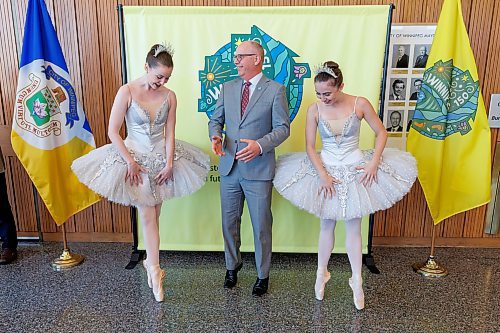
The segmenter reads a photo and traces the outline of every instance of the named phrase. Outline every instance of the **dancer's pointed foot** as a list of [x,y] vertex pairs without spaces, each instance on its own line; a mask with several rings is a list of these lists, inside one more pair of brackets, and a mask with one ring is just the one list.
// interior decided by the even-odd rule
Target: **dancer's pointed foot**
[[353,298],[356,309],[361,310],[365,307],[364,300],[364,294],[362,286],[362,279],[361,277],[359,278],[350,278],[349,281],[349,285],[351,288],[353,292]]
[[149,275],[151,276],[153,293],[154,297],[157,302],[163,302],[164,300],[164,290],[163,285],[164,279],[166,275],[165,271],[161,269],[159,265],[154,265],[156,266],[147,266],[148,268]]
[[317,269],[317,274],[315,286],[315,298],[320,301],[323,300],[324,296],[324,291],[326,283],[328,282],[331,276],[329,272],[325,269]]

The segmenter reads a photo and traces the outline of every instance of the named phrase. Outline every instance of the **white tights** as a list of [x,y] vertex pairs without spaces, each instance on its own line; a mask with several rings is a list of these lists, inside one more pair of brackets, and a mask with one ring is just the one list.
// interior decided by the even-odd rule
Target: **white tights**
[[148,206],[138,207],[138,212],[141,221],[143,233],[143,238],[145,246],[147,257],[147,262],[148,266],[153,267],[159,265],[159,246],[160,242],[159,233],[159,217],[161,209],[161,204],[154,206]]
[[[345,220],[346,236],[345,244],[352,271],[352,275],[355,280],[361,278],[362,258],[361,224],[361,218],[355,218],[357,219]],[[334,246],[334,232],[336,225],[336,220],[326,219],[320,219],[320,230],[318,248],[318,271],[326,272],[330,256]]]

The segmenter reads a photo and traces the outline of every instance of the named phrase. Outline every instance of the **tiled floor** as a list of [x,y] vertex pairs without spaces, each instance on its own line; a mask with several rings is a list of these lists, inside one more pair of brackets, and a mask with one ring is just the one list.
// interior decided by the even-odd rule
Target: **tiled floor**
[[324,302],[314,300],[316,256],[309,254],[274,254],[273,259],[269,294],[261,298],[251,297],[251,289],[256,277],[252,254],[244,254],[244,266],[239,275],[238,287],[233,290],[223,290],[222,285],[225,271],[222,253],[162,252],[160,264],[167,269],[166,290],[166,302],[157,304],[146,282],[144,269],[140,266],[132,270],[125,270],[131,249],[129,244],[70,243],[71,250],[87,257],[83,265],[66,272],[53,272],[49,264],[60,254],[61,243],[20,244],[18,262],[0,268],[0,332],[343,332],[500,332],[500,249],[437,248],[438,260],[449,269],[450,275],[446,278],[430,280],[415,274],[410,267],[412,263],[425,260],[430,252],[428,248],[375,248],[374,255],[381,274],[375,275],[364,269],[366,309],[358,312],[353,306],[351,292],[347,282],[351,272],[345,255],[333,255],[329,267],[333,277],[327,285]]

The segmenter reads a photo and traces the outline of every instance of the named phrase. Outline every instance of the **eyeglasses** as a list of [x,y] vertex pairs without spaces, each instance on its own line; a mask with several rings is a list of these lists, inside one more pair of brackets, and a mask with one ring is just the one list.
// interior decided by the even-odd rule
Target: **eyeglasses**
[[257,54],[235,54],[233,57],[233,61],[237,61],[240,62],[244,57],[249,56],[254,56]]

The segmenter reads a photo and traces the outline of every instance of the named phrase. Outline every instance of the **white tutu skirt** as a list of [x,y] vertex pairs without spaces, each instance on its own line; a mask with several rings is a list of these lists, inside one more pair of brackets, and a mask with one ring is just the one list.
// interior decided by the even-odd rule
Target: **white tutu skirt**
[[331,176],[342,182],[334,186],[336,193],[330,198],[325,198],[323,193],[319,193],[320,185],[320,178],[306,153],[292,153],[278,157],[276,173],[273,183],[278,192],[294,205],[319,217],[325,219],[344,220],[363,217],[377,211],[386,209],[392,206],[409,192],[416,179],[417,173],[416,161],[411,154],[395,149],[386,148],[383,153],[377,174],[378,181],[370,186],[365,186],[359,182],[365,171],[355,168],[370,161],[373,154],[373,150],[362,151],[363,158],[354,163],[337,165],[324,165]]
[[141,174],[143,183],[133,187],[129,181],[125,182],[127,171],[127,165],[113,144],[104,145],[75,160],[72,164],[71,168],[81,182],[97,193],[111,201],[120,204],[130,206],[153,206],[175,197],[180,197],[194,193],[205,183],[207,174],[210,168],[210,160],[209,156],[196,147],[186,142],[179,140],[175,140],[175,149],[173,167],[173,178],[162,185],[157,185],[153,178],[162,170],[166,163],[165,155],[157,152],[146,153],[129,150],[137,163],[145,168],[149,172]]

